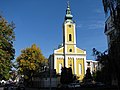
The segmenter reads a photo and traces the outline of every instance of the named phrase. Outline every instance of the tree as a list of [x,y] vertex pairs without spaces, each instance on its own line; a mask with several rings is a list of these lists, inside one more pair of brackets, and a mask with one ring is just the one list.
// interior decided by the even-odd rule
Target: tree
[[96,72],[95,82],[96,81],[100,82],[98,81],[105,83],[106,84],[110,84],[111,80],[111,70],[112,66],[111,68],[112,61],[111,63],[110,60],[108,56],[108,51],[106,50],[102,53],[94,48],[93,49],[93,56],[95,56],[97,61],[99,61],[99,66],[100,64],[101,69]]
[[113,77],[112,75],[112,78],[116,77],[118,80],[118,86],[120,86],[120,77],[119,79],[120,73],[120,59],[119,61],[120,55],[120,0],[102,0],[103,2],[103,3],[105,14],[106,15],[110,12],[111,21],[113,25],[113,26],[115,29],[116,33],[114,37],[110,43],[110,45],[108,55],[109,59],[109,63],[111,63],[111,69],[113,69],[111,73],[112,73]]
[[15,27],[13,21],[12,23],[8,23],[5,19],[5,17],[4,19],[1,15],[0,18],[0,79],[8,79],[10,76],[9,72],[11,69],[13,65],[12,62],[13,58],[14,60],[15,50],[13,46],[13,41],[15,40],[14,29]]
[[90,71],[90,68],[87,68],[85,76],[83,80],[85,82],[92,82],[93,78]]
[[39,47],[37,47],[34,43],[31,47],[24,49],[21,51],[21,55],[17,57],[16,62],[17,60],[18,65],[18,69],[21,74],[24,75],[25,79],[30,80],[32,80],[30,79],[34,76],[32,75],[36,75],[36,74],[41,72],[43,68],[44,64],[45,66],[46,59],[43,55]]
[[67,68],[66,67],[62,68],[62,69],[60,81],[62,84],[68,84],[73,82],[73,76],[71,67]]

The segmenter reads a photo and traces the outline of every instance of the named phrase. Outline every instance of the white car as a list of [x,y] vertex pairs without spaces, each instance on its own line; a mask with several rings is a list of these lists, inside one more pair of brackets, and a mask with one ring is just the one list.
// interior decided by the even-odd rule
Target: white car
[[69,85],[68,83],[68,88],[76,88],[81,87],[80,84],[81,83],[70,83]]
[[0,81],[0,83],[4,85],[5,83],[6,85],[6,81],[5,80],[1,80],[3,81]]

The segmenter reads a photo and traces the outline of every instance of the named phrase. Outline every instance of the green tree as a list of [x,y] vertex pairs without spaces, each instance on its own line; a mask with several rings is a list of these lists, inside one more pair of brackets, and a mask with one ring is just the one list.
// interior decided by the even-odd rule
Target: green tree
[[120,0],[102,0],[103,2],[103,3],[105,14],[106,16],[109,12],[110,13],[111,21],[113,25],[113,28],[114,26],[116,32],[115,35],[110,43],[109,51],[108,55],[109,57],[109,63],[112,63],[110,64],[111,66],[112,72],[111,72],[113,76],[111,77],[114,78],[116,77],[118,80],[118,86],[120,86],[120,76],[119,78],[120,74],[120,59],[119,61],[120,57]]
[[21,55],[17,57],[16,62],[17,60],[18,65],[18,69],[21,74],[24,75],[24,78],[31,81],[31,78],[34,76],[32,75],[36,75],[36,74],[41,72],[43,68],[43,67],[45,64],[47,60],[46,59],[43,55],[39,47],[37,47],[34,43],[31,47],[24,49],[21,51]]
[[12,61],[14,58],[15,53],[15,49],[13,47],[13,41],[15,40],[14,29],[15,28],[13,23],[8,23],[5,19],[5,17],[4,19],[1,15],[0,18],[0,79],[8,79],[10,75],[9,72],[11,70],[12,66],[13,66]]

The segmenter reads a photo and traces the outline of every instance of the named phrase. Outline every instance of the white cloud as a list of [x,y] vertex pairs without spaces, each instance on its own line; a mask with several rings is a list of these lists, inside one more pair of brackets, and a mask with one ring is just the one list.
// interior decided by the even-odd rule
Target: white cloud
[[81,24],[79,24],[75,27],[80,28],[82,28],[83,25]]
[[104,21],[93,21],[95,22],[91,22],[87,27],[87,28],[92,30],[99,29],[103,29],[104,27]]
[[99,9],[96,9],[93,11],[99,14],[103,13],[103,10]]
[[97,22],[94,22],[88,25],[88,29],[94,29],[92,30],[97,29],[103,29],[104,27],[104,22],[100,21],[95,21]]
[[78,23],[77,28],[83,28],[84,31],[85,29],[88,30],[88,29],[91,30],[96,30],[105,28],[104,27],[104,21],[100,21],[95,20],[91,21],[89,23],[86,21],[85,23],[79,24]]

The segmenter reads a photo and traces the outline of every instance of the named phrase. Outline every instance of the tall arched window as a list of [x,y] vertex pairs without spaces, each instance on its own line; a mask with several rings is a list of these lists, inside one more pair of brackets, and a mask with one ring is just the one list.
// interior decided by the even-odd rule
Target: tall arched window
[[63,63],[59,64],[59,75],[61,73],[62,69],[62,64]]
[[82,66],[83,65],[79,64],[79,75],[83,74],[82,73]]
[[70,49],[69,52],[72,52],[72,49]]
[[73,35],[69,34],[69,41],[72,41],[72,36]]

